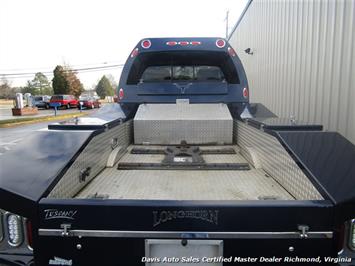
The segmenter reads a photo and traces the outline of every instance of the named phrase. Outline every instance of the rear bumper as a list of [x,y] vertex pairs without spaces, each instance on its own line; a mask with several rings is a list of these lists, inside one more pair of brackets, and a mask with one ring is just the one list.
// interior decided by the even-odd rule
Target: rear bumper
[[91,107],[91,104],[89,103],[84,103],[83,102],[82,107],[86,108]]

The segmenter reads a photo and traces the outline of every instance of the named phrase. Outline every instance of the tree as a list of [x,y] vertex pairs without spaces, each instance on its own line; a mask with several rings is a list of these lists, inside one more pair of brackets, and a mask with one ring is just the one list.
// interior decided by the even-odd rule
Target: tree
[[27,84],[27,86],[23,88],[22,92],[25,93],[30,93],[33,95],[52,95],[53,93],[53,91],[47,77],[43,74],[43,73],[40,72],[36,73],[34,78],[32,81],[28,81]]
[[71,94],[77,97],[79,97],[84,90],[84,88],[78,77],[76,76],[76,72],[69,68],[67,68],[65,74],[66,72],[66,78],[68,82],[69,86],[69,94]]
[[111,85],[113,89],[116,89],[118,85],[113,75],[111,74],[109,74],[106,76],[108,80],[109,80]]
[[69,83],[66,77],[66,75],[65,71],[63,67],[59,65],[57,65],[53,72],[54,76],[52,80],[52,83],[54,94],[69,94]]
[[65,66],[65,67],[58,65],[54,70],[54,76],[52,80],[52,84],[53,88],[55,94],[71,94],[77,97],[81,94],[84,90],[83,86],[76,74],[78,74],[76,72],[72,70],[69,66]]
[[98,95],[103,99],[107,96],[113,96],[114,94],[114,89],[113,89],[111,84],[108,78],[104,75],[100,80],[97,85],[95,89]]
[[0,82],[0,98],[7,99],[14,98],[15,94],[15,92],[13,88],[11,88],[11,85],[9,81],[4,77],[3,76]]
[[53,94],[53,90],[48,79],[43,73],[39,72],[37,73],[36,73],[34,78],[31,83],[32,83],[33,86],[38,89],[39,93],[42,95],[51,95]]
[[38,95],[39,93],[38,89],[32,85],[31,81],[27,81],[27,85],[21,89],[21,91],[23,94],[27,93],[31,93],[31,95]]

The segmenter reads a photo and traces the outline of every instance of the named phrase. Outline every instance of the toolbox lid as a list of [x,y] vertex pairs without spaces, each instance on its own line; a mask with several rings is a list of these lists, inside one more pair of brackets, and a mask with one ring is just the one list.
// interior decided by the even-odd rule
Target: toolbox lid
[[259,129],[280,130],[311,130],[320,131],[324,128],[323,127],[322,125],[305,122],[296,120],[297,119],[278,117],[260,117],[256,118],[248,118],[246,121],[251,125]]
[[54,123],[48,125],[48,129],[63,130],[93,130],[109,128],[122,122],[126,117],[120,105],[118,104],[108,104],[103,106],[97,111],[89,116],[78,117],[68,120]]
[[36,202],[50,190],[54,184],[57,178],[60,178],[62,173],[68,168],[83,148],[85,143],[91,139],[93,131],[52,131],[47,130],[43,131],[39,131],[29,137],[23,142],[15,146],[13,150],[8,151],[5,156],[0,156],[0,196],[1,208],[26,217],[32,217],[36,211]]
[[276,133],[277,136],[291,154],[296,162],[301,166],[301,168],[308,172],[308,176],[314,181],[316,186],[326,192],[331,200],[336,204],[350,203],[355,204],[355,195],[354,191],[355,183],[355,145],[338,133],[334,132],[301,131],[280,131]]

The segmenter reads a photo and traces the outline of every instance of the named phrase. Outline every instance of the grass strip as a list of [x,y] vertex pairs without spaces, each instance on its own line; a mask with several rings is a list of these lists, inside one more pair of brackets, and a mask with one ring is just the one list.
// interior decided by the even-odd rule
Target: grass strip
[[36,117],[27,117],[14,119],[0,120],[0,128],[4,128],[13,127],[21,125],[30,124],[41,122],[52,121],[56,120],[67,119],[86,115],[89,113],[84,113],[76,112],[74,113],[66,114],[54,116],[55,115]]

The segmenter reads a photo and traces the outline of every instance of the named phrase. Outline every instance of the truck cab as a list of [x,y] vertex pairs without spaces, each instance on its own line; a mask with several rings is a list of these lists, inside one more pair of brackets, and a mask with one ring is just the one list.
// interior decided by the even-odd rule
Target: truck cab
[[248,102],[249,98],[248,83],[243,67],[233,48],[223,38],[151,38],[141,40],[132,51],[126,62],[122,72],[117,93],[120,102],[124,109],[133,109],[142,103],[175,103],[177,99],[189,99],[189,103],[224,103],[240,112]]

